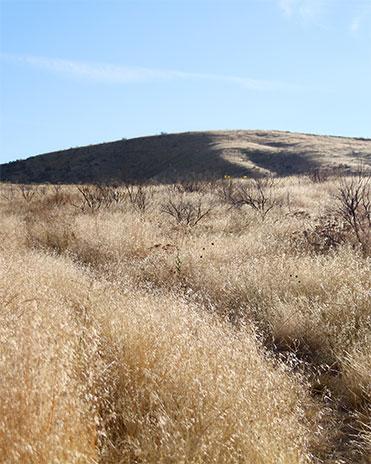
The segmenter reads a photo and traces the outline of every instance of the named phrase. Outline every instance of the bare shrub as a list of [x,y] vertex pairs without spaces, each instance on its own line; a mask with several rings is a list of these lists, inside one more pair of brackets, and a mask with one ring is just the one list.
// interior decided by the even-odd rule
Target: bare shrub
[[21,194],[21,196],[26,203],[30,203],[38,192],[38,190],[36,186],[32,186],[28,185],[20,184],[19,187],[18,187]]
[[234,207],[234,199],[236,195],[236,185],[233,181],[232,179],[224,179],[219,185],[217,189],[217,195],[222,202],[233,205]]
[[125,200],[125,192],[113,185],[101,184],[96,184],[94,185],[89,185],[81,186],[77,187],[78,190],[82,198],[82,203],[78,206],[83,210],[96,211],[102,208],[109,208],[114,204],[118,204]]
[[280,204],[279,200],[275,195],[274,190],[277,184],[277,180],[272,177],[265,177],[263,178],[253,179],[246,182],[241,182],[236,184],[231,180],[224,182],[219,190],[219,197],[234,207],[240,208],[245,205],[255,210],[264,219],[266,216],[272,209]]
[[326,182],[329,178],[331,173],[327,170],[319,168],[315,168],[317,169],[314,169],[308,173],[308,178],[314,183],[319,183]]
[[320,218],[319,222],[309,229],[304,230],[303,234],[306,247],[317,253],[325,253],[338,247],[346,242],[349,234],[349,227],[345,224],[338,221],[336,217],[332,218]]
[[181,179],[176,182],[173,186],[175,191],[179,192],[180,193],[191,193],[198,192],[203,193],[206,191],[207,187],[207,182],[199,178],[195,177],[189,177],[187,178]]
[[148,190],[145,190],[142,186],[128,185],[127,184],[126,189],[129,201],[135,210],[140,211],[138,212],[144,213],[147,209],[150,203],[149,197]]
[[0,193],[1,198],[8,202],[11,202],[15,200],[17,192],[15,187],[14,184],[2,184],[1,188]]
[[61,185],[53,185],[52,187],[52,191],[51,195],[46,196],[42,204],[46,207],[53,208],[51,207],[59,208],[71,203],[71,195],[63,189]]
[[213,207],[208,207],[204,205],[201,198],[196,201],[186,200],[183,195],[176,199],[169,198],[167,202],[162,205],[161,210],[162,213],[167,214],[174,218],[177,224],[181,224],[192,227],[196,226],[199,222],[209,214]]
[[336,208],[336,212],[351,229],[356,240],[361,247],[364,253],[368,253],[370,249],[371,211],[370,180],[370,175],[364,175],[362,173],[349,179],[342,179],[338,188],[336,196],[337,203]]
[[[38,185],[36,191],[38,196],[41,198],[45,197],[48,194],[49,190],[49,186],[47,185]],[[54,185],[53,187],[55,187]]]
[[87,210],[94,211],[100,209],[103,203],[103,198],[99,189],[97,186],[91,186],[85,185],[87,186],[81,186],[77,187],[78,190],[82,197],[82,202],[79,207],[83,210]]

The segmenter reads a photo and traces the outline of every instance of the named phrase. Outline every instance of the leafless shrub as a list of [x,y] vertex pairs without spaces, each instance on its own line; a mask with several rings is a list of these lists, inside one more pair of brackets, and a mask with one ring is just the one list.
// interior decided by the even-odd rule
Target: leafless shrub
[[129,201],[135,210],[140,211],[138,212],[144,213],[147,209],[150,203],[149,198],[149,191],[144,189],[142,186],[128,185],[127,184],[126,189]]
[[320,183],[324,182],[328,180],[330,176],[330,172],[329,171],[324,169],[323,169],[318,168],[314,169],[308,173],[308,178],[314,183]]
[[89,185],[81,186],[77,187],[78,190],[82,197],[82,203],[78,206],[83,210],[96,211],[102,208],[109,208],[114,204],[118,204],[125,200],[125,192],[113,185],[96,184],[94,185]]
[[81,186],[77,187],[78,190],[82,197],[82,202],[80,206],[81,209],[84,210],[96,211],[96,210],[100,209],[103,203],[103,199],[100,193],[99,189],[96,188],[96,186],[91,186],[85,185],[87,186]]
[[37,187],[37,195],[41,198],[45,197],[48,194],[49,188],[47,185],[41,185]]
[[321,218],[317,224],[303,232],[303,235],[306,247],[317,253],[325,253],[333,249],[335,249],[346,242],[349,234],[349,227],[342,222],[339,222],[336,217],[331,218]]
[[119,186],[117,185],[110,184],[108,185],[100,185],[99,188],[102,193],[102,195],[104,198],[104,205],[107,207],[113,205],[122,203],[126,201],[126,194],[124,190]]
[[16,196],[17,192],[15,188],[14,184],[3,184],[1,189],[0,194],[1,198],[9,202],[15,201],[14,200]]
[[339,217],[349,226],[361,248],[364,253],[368,253],[370,249],[371,211],[371,201],[370,190],[371,176],[362,173],[349,179],[342,179],[338,188],[336,196],[336,211]]
[[265,177],[263,178],[253,179],[246,182],[235,183],[231,180],[224,182],[219,190],[219,196],[233,207],[240,208],[245,205],[250,207],[260,214],[263,220],[272,209],[280,204],[279,200],[274,193],[274,189],[277,183],[276,179],[272,177]]
[[162,205],[161,210],[162,213],[167,214],[174,218],[177,224],[182,224],[187,226],[192,227],[196,226],[199,222],[209,214],[213,207],[204,206],[201,198],[196,201],[186,200],[183,195],[176,199],[169,198],[167,202]]
[[222,202],[225,203],[229,204],[234,205],[234,199],[236,195],[236,183],[231,179],[224,179],[219,185],[217,189],[217,195]]
[[61,207],[66,205],[71,202],[70,201],[70,196],[67,192],[63,190],[62,186],[56,184],[52,186],[52,194],[47,197],[44,202],[47,206],[52,207]]
[[180,193],[191,193],[198,192],[203,193],[206,191],[207,187],[207,182],[199,178],[195,177],[188,177],[190,178],[186,178],[178,180],[173,186],[174,190]]
[[335,197],[336,203],[327,216],[319,217],[314,225],[310,228],[304,231],[303,234],[306,246],[318,253],[323,253],[336,248],[343,244],[348,243],[355,247],[360,247],[363,253],[367,255],[370,250],[371,210],[370,185],[370,176],[361,174],[351,178],[342,178],[338,187]]
[[30,203],[35,196],[37,194],[38,190],[36,186],[32,186],[28,185],[20,184],[18,187],[22,197],[25,202]]

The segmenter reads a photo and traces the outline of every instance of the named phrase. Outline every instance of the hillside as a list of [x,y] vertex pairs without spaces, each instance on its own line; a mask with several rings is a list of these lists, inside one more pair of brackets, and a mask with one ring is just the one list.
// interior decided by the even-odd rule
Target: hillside
[[212,178],[227,175],[233,176],[258,175],[271,172],[276,175],[286,175],[299,174],[318,169],[329,169],[336,168],[350,172],[361,163],[367,166],[371,166],[371,140],[339,137],[321,136],[275,131],[218,131],[216,132],[193,132],[145,137],[99,144],[53,152],[6,164],[0,165],[1,180],[17,182],[51,182],[74,183],[116,180],[141,182],[151,180],[166,182],[179,178],[195,175],[205,178]]

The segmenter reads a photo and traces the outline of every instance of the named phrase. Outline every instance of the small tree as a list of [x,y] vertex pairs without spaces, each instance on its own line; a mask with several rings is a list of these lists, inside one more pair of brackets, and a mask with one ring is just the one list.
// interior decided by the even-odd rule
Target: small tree
[[79,207],[83,210],[97,211],[101,208],[110,208],[113,204],[117,204],[125,200],[125,195],[123,191],[114,185],[96,184],[94,185],[87,185],[76,187],[81,195],[82,199],[82,202]]
[[181,193],[192,193],[197,192],[204,193],[208,186],[207,182],[200,177],[193,175],[192,176],[181,178],[172,186],[175,191]]
[[134,208],[136,210],[142,213],[146,211],[149,205],[149,196],[147,191],[141,186],[127,185],[126,187],[126,191],[130,202]]
[[219,196],[233,207],[240,208],[245,205],[253,209],[260,214],[264,220],[266,216],[274,207],[278,206],[279,202],[274,192],[277,182],[276,178],[270,177],[265,177],[249,180],[243,183],[235,184],[231,179],[223,183],[221,188],[219,191]]
[[314,183],[319,183],[326,182],[329,178],[330,174],[328,170],[323,169],[319,168],[314,168],[316,169],[311,170],[308,174],[309,179]]
[[21,193],[22,198],[28,203],[30,203],[37,193],[37,187],[28,185],[24,185],[22,184],[18,186]]
[[349,179],[342,179],[338,188],[336,196],[337,204],[337,213],[351,228],[357,241],[360,245],[364,253],[368,252],[370,248],[371,214],[371,201],[370,190],[371,178],[370,174],[364,175],[362,172],[356,176]]
[[5,183],[7,184],[3,184],[1,189],[0,192],[1,197],[7,201],[11,202],[14,201],[14,200],[16,196],[16,190],[13,184],[9,184]]
[[236,185],[233,181],[232,179],[224,179],[219,186],[217,190],[217,194],[221,201],[225,203],[232,204],[230,205],[235,206],[235,200],[234,202],[236,191]]
[[209,214],[213,207],[208,207],[204,206],[201,199],[195,202],[189,200],[185,200],[182,195],[179,199],[169,199],[166,203],[162,205],[161,212],[169,215],[175,219],[176,223],[183,224],[187,226],[192,227],[196,226],[199,222]]

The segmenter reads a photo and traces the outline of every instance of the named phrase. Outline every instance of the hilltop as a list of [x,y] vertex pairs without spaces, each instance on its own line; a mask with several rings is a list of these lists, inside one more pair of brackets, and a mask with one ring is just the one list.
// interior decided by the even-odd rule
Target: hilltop
[[39,183],[75,183],[109,181],[128,181],[143,182],[154,180],[167,183],[179,178],[196,176],[208,179],[225,175],[236,176],[257,176],[270,173],[280,176],[301,174],[318,169],[339,169],[346,172],[351,172],[361,164],[371,167],[371,139],[365,139],[315,135],[275,131],[247,130],[234,131],[192,132],[173,134],[165,134],[104,143],[48,153],[0,165],[1,181]]

